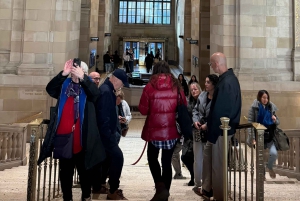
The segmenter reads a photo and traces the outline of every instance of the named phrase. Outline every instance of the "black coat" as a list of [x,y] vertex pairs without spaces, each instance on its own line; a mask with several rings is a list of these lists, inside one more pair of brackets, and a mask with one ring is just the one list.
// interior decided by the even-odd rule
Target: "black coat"
[[[97,126],[95,109],[94,104],[99,94],[99,92],[96,86],[90,79],[88,76],[84,75],[84,80],[80,84],[85,92],[87,96],[84,112],[84,118],[82,128],[82,140],[83,150],[85,153],[85,165],[86,169],[90,169],[94,166],[98,164],[105,159],[105,153],[104,149],[99,133]],[[55,126],[57,121],[57,108],[54,114],[52,114],[48,128],[42,147],[38,161],[39,165],[43,160],[52,155],[54,139],[56,132]],[[62,72],[61,72],[51,80],[47,85],[46,90],[51,97],[58,99],[60,95],[63,82],[66,80],[67,76],[62,76]]]
[[234,74],[232,69],[230,68],[227,72],[223,73],[219,78],[219,82],[215,88],[208,118],[207,126],[208,130],[208,142],[214,143],[217,141],[218,137],[223,135],[223,130],[218,127],[221,125],[220,117],[227,117],[230,119],[229,126],[232,128],[228,131],[228,135],[231,135],[235,133],[236,127],[239,124],[241,112],[241,93],[240,86],[239,82],[237,78]]

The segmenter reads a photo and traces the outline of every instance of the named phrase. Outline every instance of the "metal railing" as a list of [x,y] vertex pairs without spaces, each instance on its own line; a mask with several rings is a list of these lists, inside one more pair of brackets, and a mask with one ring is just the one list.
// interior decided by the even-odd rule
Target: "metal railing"
[[[41,164],[37,165],[37,160],[42,146],[49,121],[50,120],[43,120],[38,122],[34,125],[31,125],[31,136],[29,156],[28,180],[27,191],[27,201],[42,200],[44,201],[47,200],[49,201],[62,195],[60,186],[59,173],[59,160],[50,157],[44,160]],[[78,175],[76,171],[75,171],[73,180],[74,184],[78,184]]]
[[[223,189],[228,189],[223,191],[223,200],[226,201],[229,199],[232,200],[256,200],[263,201],[264,199],[264,153],[264,137],[263,133],[266,128],[262,125],[257,123],[238,125],[236,134],[231,138],[235,139],[228,142],[227,138],[227,134],[230,129],[229,123],[230,119],[226,117],[224,117],[220,119],[221,121],[221,125],[220,127],[223,131],[223,136],[224,142],[223,146],[225,151],[223,153]],[[253,128],[256,134],[256,138],[255,151],[254,146],[250,147],[245,143],[242,143],[242,139],[247,139],[247,128]],[[250,178],[247,176],[250,171]],[[249,154],[247,149],[251,149],[250,150]],[[254,184],[254,178],[256,179]],[[247,160],[250,158],[250,161]],[[250,189],[250,192],[247,190]]]

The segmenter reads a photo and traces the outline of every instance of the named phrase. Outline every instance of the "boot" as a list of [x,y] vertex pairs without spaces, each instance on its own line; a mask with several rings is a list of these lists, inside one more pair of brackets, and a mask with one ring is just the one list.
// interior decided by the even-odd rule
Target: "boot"
[[164,183],[163,182],[159,182],[155,184],[156,192],[154,196],[150,201],[163,201],[168,200],[169,195],[170,195],[168,190],[166,188]]

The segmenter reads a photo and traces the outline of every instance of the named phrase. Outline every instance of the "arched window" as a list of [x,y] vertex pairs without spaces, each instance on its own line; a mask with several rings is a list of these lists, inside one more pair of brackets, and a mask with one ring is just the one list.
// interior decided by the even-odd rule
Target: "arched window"
[[119,23],[138,24],[170,24],[171,12],[171,0],[120,0],[119,3]]

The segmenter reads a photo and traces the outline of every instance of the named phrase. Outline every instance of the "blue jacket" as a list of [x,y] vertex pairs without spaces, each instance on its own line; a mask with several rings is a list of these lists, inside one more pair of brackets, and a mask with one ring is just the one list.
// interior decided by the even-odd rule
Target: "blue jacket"
[[116,97],[114,88],[112,84],[109,80],[110,79],[106,79],[99,89],[100,94],[97,100],[96,106],[97,122],[101,138],[106,149],[110,147],[117,146],[118,146],[118,141],[117,143],[116,137],[117,125],[118,119],[116,111]]

